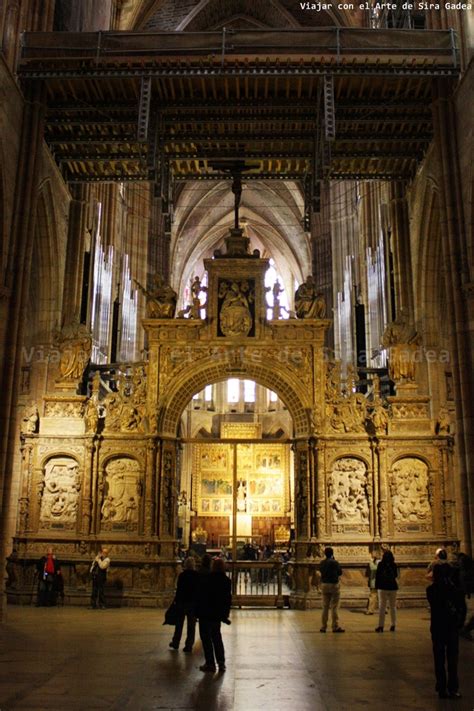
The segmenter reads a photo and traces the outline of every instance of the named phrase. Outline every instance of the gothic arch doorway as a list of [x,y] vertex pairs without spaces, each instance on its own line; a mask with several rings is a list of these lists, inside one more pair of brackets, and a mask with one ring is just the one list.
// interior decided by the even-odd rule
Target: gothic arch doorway
[[294,533],[294,482],[292,440],[293,422],[286,406],[276,393],[249,379],[230,378],[207,386],[193,396],[182,415],[180,430],[180,455],[177,462],[178,496],[177,537],[186,553],[201,555],[205,551],[222,555],[231,561],[234,595],[241,604],[283,604],[284,596],[290,594],[288,567]]

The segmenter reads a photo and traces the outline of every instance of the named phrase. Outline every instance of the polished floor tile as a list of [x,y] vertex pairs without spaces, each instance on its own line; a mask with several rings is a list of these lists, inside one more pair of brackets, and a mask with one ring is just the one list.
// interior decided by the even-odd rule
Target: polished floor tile
[[461,638],[459,670],[463,699],[440,701],[435,694],[427,609],[400,609],[396,633],[375,634],[375,617],[367,617],[355,611],[341,610],[341,623],[347,629],[345,634],[319,633],[320,611],[266,610],[235,610],[232,614],[232,627],[222,627],[227,657],[227,671],[223,674],[204,674],[198,669],[203,660],[200,643],[196,643],[192,656],[168,649],[172,628],[163,626],[163,610],[123,609],[99,611],[74,608],[39,609],[26,607],[9,607],[6,624],[0,630],[0,710],[63,711],[162,711],[187,709],[209,711],[364,711],[441,711],[453,709],[474,711],[474,643]]

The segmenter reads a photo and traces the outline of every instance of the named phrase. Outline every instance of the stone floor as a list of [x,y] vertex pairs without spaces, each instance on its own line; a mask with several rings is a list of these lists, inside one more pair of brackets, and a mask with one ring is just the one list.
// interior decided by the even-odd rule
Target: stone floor
[[346,634],[319,633],[320,612],[283,610],[236,610],[232,612],[232,626],[223,629],[228,669],[223,675],[204,674],[197,669],[203,659],[199,642],[191,656],[168,649],[172,628],[162,626],[163,611],[144,609],[91,610],[74,608],[45,608],[9,607],[6,624],[0,630],[0,711],[15,709],[70,711],[109,709],[116,711],[136,711],[152,709],[191,709],[211,711],[341,711],[357,709],[384,711],[455,709],[470,711],[474,710],[474,642],[460,639],[460,677],[463,699],[440,701],[434,693],[428,612],[425,608],[400,610],[397,631],[375,634],[376,619],[355,611],[341,610],[341,621],[346,629]]

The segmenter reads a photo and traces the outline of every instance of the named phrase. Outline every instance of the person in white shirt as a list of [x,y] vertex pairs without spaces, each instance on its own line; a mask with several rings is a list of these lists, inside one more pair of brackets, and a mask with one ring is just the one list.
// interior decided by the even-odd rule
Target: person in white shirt
[[92,579],[91,609],[95,609],[100,608],[104,610],[106,606],[104,590],[107,576],[107,571],[110,566],[110,559],[108,556],[108,549],[103,546],[91,565],[90,572]]

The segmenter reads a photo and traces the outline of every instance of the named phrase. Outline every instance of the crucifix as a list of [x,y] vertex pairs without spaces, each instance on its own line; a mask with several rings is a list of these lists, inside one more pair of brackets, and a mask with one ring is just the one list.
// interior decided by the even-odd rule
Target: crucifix
[[234,228],[239,230],[239,209],[242,192],[242,188],[241,169],[235,169],[232,173],[233,179],[232,187],[232,191],[234,194]]

